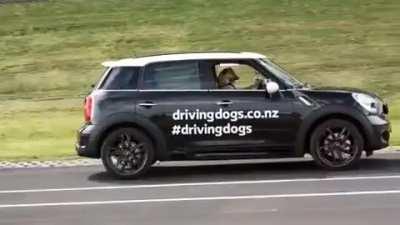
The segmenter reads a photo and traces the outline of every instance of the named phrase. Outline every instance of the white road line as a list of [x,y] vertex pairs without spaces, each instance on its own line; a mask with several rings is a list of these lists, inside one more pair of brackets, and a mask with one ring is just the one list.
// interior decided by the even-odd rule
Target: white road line
[[255,184],[267,184],[280,183],[303,182],[314,182],[337,181],[347,181],[370,180],[397,179],[400,179],[400,175],[393,175],[391,176],[376,176],[342,177],[320,178],[289,179],[271,180],[254,180],[232,181],[210,182],[181,183],[154,184],[140,185],[131,185],[109,186],[97,186],[87,187],[65,188],[34,189],[7,190],[0,190],[0,194],[27,193],[50,192],[77,191],[104,190],[129,189],[156,188],[184,187],[187,186],[201,186],[224,185],[232,185]]
[[35,207],[45,207],[68,206],[74,206],[95,205],[130,204],[153,203],[173,202],[196,201],[202,201],[225,200],[243,200],[266,199],[293,198],[321,197],[344,196],[350,196],[373,195],[379,195],[400,194],[400,190],[386,190],[382,191],[364,191],[342,192],[318,193],[309,193],[289,194],[267,195],[258,195],[236,196],[228,196],[206,197],[198,197],[176,198],[152,199],[130,200],[126,200],[94,201],[68,202],[39,203],[17,204],[8,204],[0,205],[0,209],[3,208],[12,208]]

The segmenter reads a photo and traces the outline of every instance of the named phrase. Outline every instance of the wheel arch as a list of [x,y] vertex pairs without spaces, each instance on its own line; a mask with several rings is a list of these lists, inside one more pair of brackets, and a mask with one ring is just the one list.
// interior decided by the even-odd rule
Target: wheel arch
[[346,110],[335,110],[337,111],[315,113],[309,118],[305,119],[299,131],[299,134],[296,141],[295,154],[302,157],[305,153],[309,153],[310,140],[313,130],[320,124],[328,120],[333,119],[340,119],[348,121],[354,124],[357,128],[362,136],[364,140],[364,148],[369,145],[369,137],[372,131],[371,131],[367,120],[364,116],[357,112]]
[[158,127],[146,119],[139,116],[130,114],[128,115],[119,115],[115,115],[107,119],[106,118],[107,124],[102,125],[100,130],[96,136],[96,148],[98,152],[99,156],[100,156],[101,147],[106,136],[111,132],[117,129],[126,127],[130,127],[135,128],[141,131],[149,137],[153,143],[155,152],[155,158],[158,160],[164,160],[167,156],[167,145],[166,140],[163,133]]

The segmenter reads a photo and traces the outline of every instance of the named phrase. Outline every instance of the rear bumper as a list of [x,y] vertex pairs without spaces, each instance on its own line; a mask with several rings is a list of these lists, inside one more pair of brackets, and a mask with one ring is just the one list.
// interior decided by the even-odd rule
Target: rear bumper
[[77,131],[77,140],[75,145],[75,149],[78,155],[80,156],[92,158],[100,158],[100,152],[98,144],[96,140],[97,140],[97,133],[98,133],[95,125],[85,124]]

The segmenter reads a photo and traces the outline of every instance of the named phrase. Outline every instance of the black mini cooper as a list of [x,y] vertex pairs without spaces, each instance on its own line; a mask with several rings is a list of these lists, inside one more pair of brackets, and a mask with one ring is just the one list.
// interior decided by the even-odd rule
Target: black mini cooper
[[302,157],[307,153],[311,154],[318,165],[328,169],[340,169],[353,167],[359,162],[363,151],[370,155],[376,150],[388,146],[390,134],[387,105],[376,95],[359,90],[329,89],[315,89],[301,83],[276,64],[261,54],[244,52],[242,53],[198,53],[170,54],[118,60],[103,63],[106,69],[102,78],[90,95],[86,97],[84,106],[85,124],[79,129],[76,150],[80,156],[101,158],[107,171],[121,178],[133,178],[143,174],[157,161],[182,160],[201,160]]

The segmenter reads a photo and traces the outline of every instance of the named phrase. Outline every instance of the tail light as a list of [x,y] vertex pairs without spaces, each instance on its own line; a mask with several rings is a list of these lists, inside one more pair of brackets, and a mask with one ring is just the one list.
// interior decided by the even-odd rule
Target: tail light
[[86,97],[84,103],[84,116],[85,122],[91,122],[92,118],[93,108],[93,97],[89,95],[89,96]]

